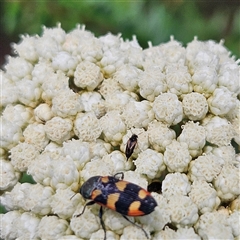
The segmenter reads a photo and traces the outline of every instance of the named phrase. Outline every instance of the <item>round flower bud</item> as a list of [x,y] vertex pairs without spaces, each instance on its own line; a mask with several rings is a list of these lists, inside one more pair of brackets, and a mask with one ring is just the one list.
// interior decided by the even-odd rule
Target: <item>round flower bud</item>
[[181,121],[183,117],[183,113],[182,104],[178,99],[176,95],[172,93],[164,93],[155,98],[155,99],[153,103],[153,111],[157,120],[161,121],[169,125],[175,125]]
[[99,137],[102,131],[100,123],[100,121],[98,120],[93,112],[89,112],[85,113],[78,113],[74,122],[74,133],[78,136],[80,140],[85,141],[90,141],[88,142],[94,141]]
[[180,143],[175,140],[173,140],[167,147],[166,145],[166,149],[164,153],[164,162],[166,165],[169,172],[186,172],[188,169],[188,165],[192,159],[189,153],[187,144],[183,142],[184,143]]
[[73,126],[72,120],[67,118],[65,119],[64,119],[60,117],[55,117],[50,120],[46,122],[45,127],[45,131],[47,136],[50,140],[55,142],[59,144],[61,144],[66,140],[70,139],[73,134],[72,130]]
[[74,73],[74,81],[75,85],[81,88],[85,88],[89,91],[93,91],[102,81],[103,80],[103,76],[101,72],[99,67],[95,64],[87,61],[84,61],[79,64],[78,65]]
[[0,189],[1,191],[9,189],[15,185],[18,181],[21,175],[20,174],[20,173],[15,171],[13,166],[11,162],[3,159],[0,159],[0,167],[1,165],[0,173],[0,178],[1,180],[0,185]]
[[208,104],[206,98],[201,94],[196,92],[192,92],[183,96],[182,107],[183,105],[183,111],[187,118],[194,121],[203,119],[206,115],[208,111]]
[[36,148],[34,145],[27,143],[23,142],[25,143],[20,143],[14,147],[10,150],[11,156],[10,154],[11,162],[15,170],[22,172],[26,172],[31,162],[35,160],[35,159],[40,153]]

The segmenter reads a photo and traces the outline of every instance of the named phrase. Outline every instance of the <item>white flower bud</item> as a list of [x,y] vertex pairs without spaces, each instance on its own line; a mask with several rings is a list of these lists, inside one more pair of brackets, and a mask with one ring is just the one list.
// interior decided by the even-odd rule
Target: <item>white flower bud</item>
[[103,56],[103,45],[100,40],[99,38],[93,37],[94,38],[89,38],[88,41],[83,41],[81,45],[80,47],[79,45],[79,50],[81,54],[82,59],[85,61],[87,61],[95,63],[101,60]]
[[128,91],[123,92],[121,91],[116,91],[111,94],[110,92],[107,96],[106,94],[105,104],[106,110],[109,111],[113,110],[122,111],[126,109],[126,105],[130,102],[133,101],[137,101],[139,100],[138,96],[134,93],[132,93]]
[[204,94],[206,97],[210,96],[215,89],[218,81],[217,73],[215,69],[209,66],[206,66],[204,65],[199,68],[196,69],[192,77],[193,90],[196,92]]
[[237,197],[240,193],[240,185],[239,172],[239,168],[238,168],[231,164],[225,164],[222,168],[220,174],[217,175],[213,180],[213,184],[221,200],[226,202],[231,201]]
[[206,181],[202,180],[195,180],[191,186],[191,190],[189,194],[189,196],[196,205],[197,205],[200,212],[203,213],[207,212],[211,212],[217,209],[221,202],[219,198],[215,189],[209,185]]
[[21,41],[17,44],[13,44],[13,47],[20,57],[28,61],[33,62],[31,63],[37,62],[38,58],[38,55],[36,51],[36,42],[37,38],[36,36],[22,35],[21,36]]
[[14,169],[18,171],[23,172],[27,171],[28,167],[32,161],[36,160],[35,159],[40,153],[36,148],[34,145],[27,143],[23,142],[25,143],[20,143],[14,147],[10,150],[11,155],[10,155],[12,166],[13,164]]
[[165,78],[165,76],[162,71],[158,66],[153,66],[150,68],[151,67],[148,68],[140,75],[139,76],[140,79],[138,84],[140,89],[140,92],[141,96],[150,101],[154,101],[155,97],[156,97],[167,90],[167,86]]
[[187,67],[188,66],[185,66],[183,61],[180,61],[182,62],[168,64],[165,66],[166,76],[166,81],[168,89],[168,93],[169,92],[176,94],[177,96],[180,95],[192,92],[192,88],[193,88],[191,83],[192,79]]
[[63,51],[59,51],[56,56],[53,57],[52,61],[52,65],[55,70],[59,70],[59,69],[63,71],[63,72],[67,72],[71,70],[71,71],[75,70],[75,69],[77,65],[77,61],[78,63],[77,57],[71,55],[67,52]]
[[98,139],[94,142],[90,142],[89,144],[90,150],[90,158],[92,159],[97,158],[101,158],[106,155],[110,153],[112,151],[112,147],[111,144],[107,143],[104,141],[100,139]]
[[11,80],[16,81],[16,82],[24,78],[30,77],[33,67],[31,63],[30,63],[26,60],[20,57],[10,57],[9,55],[7,63],[4,67],[9,75]]
[[116,150],[107,155],[103,156],[102,161],[102,162],[113,166],[114,168],[114,169],[113,173],[115,173],[128,170],[131,169],[132,165],[133,164],[129,161],[126,161],[126,158],[122,152]]
[[[119,218],[119,213],[118,213],[115,211],[110,210],[106,210],[104,213],[103,218],[104,216],[104,222],[107,228],[114,232],[119,234],[120,233],[122,234],[124,228],[129,225],[128,221],[127,221],[122,217],[123,218]],[[134,219],[130,217],[131,220],[134,221]]]
[[51,158],[49,153],[48,152],[44,152],[36,158],[35,161],[32,161],[28,168],[28,169],[27,173],[31,175],[35,181],[42,184],[46,186],[50,186],[50,182],[52,178],[53,174],[52,163],[52,158]]
[[62,153],[66,156],[70,156],[73,160],[78,170],[82,169],[86,162],[90,161],[90,148],[89,143],[85,142],[80,141],[82,140],[77,140],[73,139],[71,141],[63,142]]
[[[43,91],[42,95],[42,99],[47,103],[48,103],[50,106],[52,102],[52,98],[56,96],[63,90],[68,90],[69,93],[69,80],[68,78],[62,71],[58,70],[59,71],[49,73],[44,80],[42,86]],[[61,104],[65,103],[66,105],[65,99],[62,100],[65,101]]]
[[61,219],[55,216],[44,216],[41,220],[37,228],[36,236],[41,239],[60,239],[65,235],[72,234],[72,231],[67,221],[63,219]]
[[83,110],[83,106],[82,105],[80,96],[72,91],[73,90],[61,90],[57,95],[53,97],[52,102],[52,112],[56,115],[61,117],[66,118],[70,116],[75,115],[79,112]]
[[199,220],[194,227],[199,236],[203,239],[210,239],[208,238],[217,239],[234,239],[231,228],[228,224],[226,215],[218,211],[215,211],[211,212],[207,212],[203,214],[200,216]]
[[183,142],[181,143],[180,143],[175,140],[173,140],[167,147],[166,145],[166,149],[164,153],[164,162],[166,165],[169,172],[185,172],[188,170],[188,166],[192,158],[190,154],[189,153],[187,144]]
[[74,133],[78,136],[80,140],[85,141],[90,141],[88,142],[94,141],[99,137],[102,131],[100,123],[100,121],[98,120],[93,112],[90,112],[86,113],[78,113],[74,122]]
[[22,128],[29,124],[32,120],[32,114],[33,116],[32,109],[33,108],[22,106],[24,105],[18,104],[16,105],[8,105],[4,110],[2,115],[3,117],[4,118],[9,121],[16,124]]
[[227,60],[227,61],[222,63],[219,70],[219,76],[218,80],[219,82],[219,86],[224,86],[229,89],[232,93],[237,93],[238,95],[240,90],[239,81],[239,74],[240,68],[238,64],[237,65],[237,61],[235,62]]
[[22,140],[22,131],[20,127],[16,124],[7,120],[2,117],[0,119],[1,130],[0,133],[0,145],[2,149],[8,150],[17,145],[18,142]]
[[125,107],[123,110],[122,116],[128,128],[134,127],[138,128],[142,128],[147,127],[148,124],[154,119],[154,115],[152,110],[150,102],[149,102],[145,100],[140,102],[135,101],[131,101],[125,105]]
[[108,79],[104,79],[99,88],[99,91],[102,96],[103,96],[106,100],[107,96],[109,96],[122,91],[122,89],[119,84],[115,79],[111,78],[106,78]]
[[66,35],[65,31],[61,28],[61,24],[59,23],[57,23],[57,26],[52,28],[48,28],[44,26],[43,27],[43,32],[42,36],[44,37],[48,37],[53,39],[57,42],[59,43],[63,43],[65,39]]
[[164,164],[163,159],[163,155],[151,149],[147,149],[139,154],[137,159],[134,162],[136,169],[135,171],[141,174],[143,174],[147,176],[148,178],[152,179],[159,178],[161,174],[165,169],[166,167]]
[[33,108],[37,106],[40,101],[41,93],[42,95],[42,90],[37,84],[37,83],[27,78],[25,78],[20,81],[17,82],[16,85],[18,93],[18,100],[25,105]]
[[[142,229],[138,228],[137,227],[132,225],[129,225],[123,229],[123,232],[120,238],[120,240],[135,239],[145,239],[146,237]],[[150,234],[150,233],[148,229],[145,229],[145,231],[146,231],[149,236]]]
[[[104,238],[104,233],[103,229],[102,229],[98,230],[99,231],[92,233],[94,234],[91,234],[90,240],[94,240],[100,238]],[[119,234],[118,236],[115,232],[107,230],[106,233],[106,239],[110,239],[119,240]],[[77,239],[79,239],[78,237]]]
[[66,140],[70,139],[71,138],[73,134],[72,130],[73,126],[72,120],[67,118],[68,119],[66,119],[59,117],[55,117],[50,120],[46,122],[45,127],[45,131],[47,136],[50,140],[55,142],[59,144],[61,144]]
[[28,239],[32,239],[36,238],[36,234],[37,228],[40,222],[40,218],[36,215],[30,212],[25,212],[23,213],[22,213],[19,219],[18,224],[17,226],[14,226],[14,228],[17,228],[18,232],[18,237],[17,239],[21,240]]
[[216,116],[209,120],[206,124],[203,123],[204,126],[206,130],[207,135],[206,138],[207,141],[218,146],[224,146],[229,145],[231,141],[234,136],[234,132],[233,125],[226,120],[225,118],[221,118],[217,116]]
[[7,77],[5,73],[0,70],[1,78],[0,85],[0,89],[4,89],[4,91],[1,91],[0,98],[1,107],[5,107],[9,104],[13,104],[17,102],[18,98],[18,94],[16,84],[12,82],[9,78],[9,76]]
[[48,144],[49,140],[46,135],[45,128],[43,124],[33,123],[35,124],[29,124],[25,130],[24,129],[23,135],[25,139],[25,142],[31,144],[35,146],[38,151],[42,151],[47,144]]
[[116,146],[120,144],[122,140],[124,134],[126,130],[126,127],[123,121],[122,120],[120,115],[118,111],[110,111],[104,115],[100,120],[101,127],[103,131],[104,136],[104,140],[107,142],[109,142],[114,146]]
[[237,238],[240,234],[239,222],[240,216],[240,211],[236,211],[232,213],[227,220],[228,220],[228,223],[229,225],[232,229],[233,236]]
[[147,130],[149,138],[149,141],[153,149],[160,152],[164,152],[167,145],[169,145],[172,141],[172,140],[176,138],[176,133],[165,124],[161,122],[155,120],[148,125],[148,130]]
[[[77,236],[81,238],[90,238],[92,233],[96,232],[100,227],[99,220],[98,216],[97,216],[90,211],[90,209],[86,208],[84,213],[80,216],[76,218],[76,217],[71,218],[70,224],[71,228],[75,234]],[[75,211],[74,215],[76,215],[83,211],[81,205],[80,208]]]
[[209,97],[207,101],[208,101],[210,111],[215,115],[223,116],[227,114],[236,107],[236,97],[232,95],[234,94],[227,89],[227,88],[223,87],[219,88],[216,88],[213,93],[212,96]]
[[24,184],[17,183],[11,191],[12,192],[7,192],[2,195],[1,197],[1,201],[7,209],[20,209],[41,215],[45,215],[50,213],[51,209],[50,205],[52,196],[54,192],[52,188],[48,187],[45,187],[38,183],[37,184],[23,183]]
[[206,154],[201,156],[200,156],[196,159],[190,163],[188,171],[188,175],[191,181],[198,180],[204,180],[208,182],[212,182],[215,177],[219,174],[222,168],[223,163],[224,163],[222,159],[219,158],[212,154]]
[[126,90],[133,92],[135,92],[138,87],[139,77],[142,72],[141,70],[134,66],[129,64],[124,64],[126,65],[122,65],[115,73],[113,77],[114,80],[118,82],[123,89]]
[[34,109],[34,113],[36,121],[40,123],[45,122],[49,120],[53,117],[53,113],[49,105],[45,103],[39,105]]
[[79,177],[79,173],[76,166],[74,162],[70,157],[71,156],[64,157],[60,156],[59,158],[55,159],[52,163],[52,169],[54,169],[53,175],[51,180],[50,185],[53,189],[61,188],[65,188],[64,189],[69,187],[73,190],[77,190],[78,189]]
[[164,58],[166,58],[166,61],[172,63],[177,63],[177,62],[185,60],[185,55],[186,51],[185,49],[180,42],[176,41],[173,36],[170,36],[170,41],[166,43],[161,44],[159,47],[160,51],[164,54]]
[[206,131],[204,127],[200,126],[199,127],[199,122],[195,123],[191,121],[189,122],[187,122],[183,127],[183,129],[177,140],[180,142],[183,142],[187,144],[188,146],[189,152],[193,158],[194,157],[199,156],[202,152],[202,150],[206,143]]
[[88,112],[91,111],[99,111],[99,112],[103,111],[105,114],[104,102],[101,96],[98,92],[85,92],[81,93],[81,100],[83,107],[84,111]]
[[[34,66],[34,68],[31,75],[32,75],[32,79],[37,85],[41,85],[45,82],[44,81],[48,82],[49,81],[50,83],[52,76],[53,76],[57,75],[52,67],[50,62],[44,59],[39,59],[37,63]],[[58,82],[55,84],[59,84],[59,82]],[[63,74],[62,71],[61,73]],[[59,81],[59,79],[57,80]]]
[[175,173],[171,173],[167,174],[165,178],[162,183],[162,192],[163,196],[169,199],[174,195],[178,194],[187,196],[191,189],[191,186],[188,178],[186,174],[177,172]]
[[195,121],[198,120],[202,120],[206,115],[208,111],[208,104],[206,98],[201,94],[196,92],[192,92],[183,96],[182,107],[183,105],[183,111],[186,116],[191,120]]
[[153,103],[153,107],[152,108],[156,118],[158,120],[168,124],[169,125],[175,125],[181,121],[183,117],[183,113],[182,104],[178,99],[176,95],[172,93],[164,93],[155,98],[155,99]]
[[118,49],[116,49],[112,48],[105,51],[104,52],[103,56],[100,62],[101,69],[103,69],[103,72],[104,76],[108,77],[112,77],[116,72],[116,68],[117,69],[124,65],[124,61],[125,57],[123,53]]
[[36,49],[38,56],[47,60],[53,59],[52,58],[59,52],[60,48],[59,43],[56,42],[56,40],[49,36],[45,36],[45,37],[38,38],[36,41]]
[[51,203],[52,212],[55,214],[56,214],[62,219],[70,219],[73,214],[77,206],[82,199],[80,196],[80,194],[76,194],[69,188],[65,189],[57,189],[55,194],[53,195]]
[[182,226],[182,227],[187,226],[192,226],[197,222],[198,218],[199,218],[197,205],[187,196],[183,196],[178,194],[179,195],[174,195],[169,199],[168,203],[167,208],[170,214],[171,224],[172,224],[177,227]]
[[19,211],[11,211],[4,214],[0,214],[0,223],[1,221],[0,228],[0,235],[1,239],[17,239],[18,235],[18,230],[17,226],[18,226],[20,220],[21,214]]
[[87,61],[84,61],[79,64],[78,64],[76,69],[74,73],[74,81],[75,85],[81,88],[85,88],[89,91],[93,91],[103,80],[103,76],[101,72],[99,67],[95,64]]
[[3,160],[5,159],[0,159],[0,164],[1,168],[0,169],[0,180],[1,178],[0,185],[0,189],[1,191],[10,189],[12,187],[17,183],[21,175],[20,174],[20,173],[15,171],[11,162],[12,161]]

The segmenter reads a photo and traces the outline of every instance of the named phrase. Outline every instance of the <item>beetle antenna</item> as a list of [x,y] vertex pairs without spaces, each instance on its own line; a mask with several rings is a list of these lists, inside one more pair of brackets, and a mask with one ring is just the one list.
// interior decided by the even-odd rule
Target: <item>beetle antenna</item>
[[81,213],[76,215],[74,215],[74,217],[78,217],[82,215],[84,212],[86,208],[86,206],[92,205],[96,203],[93,201],[88,202],[87,204],[85,204],[83,209]]

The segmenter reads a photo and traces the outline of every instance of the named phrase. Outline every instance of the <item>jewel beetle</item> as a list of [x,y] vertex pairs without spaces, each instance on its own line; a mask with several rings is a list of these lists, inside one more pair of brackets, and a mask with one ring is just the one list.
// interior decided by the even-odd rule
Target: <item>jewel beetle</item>
[[[104,239],[106,239],[106,230],[105,225],[102,218],[103,212],[103,207],[106,207],[115,211],[119,213],[128,221],[143,231],[147,238],[149,238],[145,230],[127,218],[127,216],[142,216],[147,215],[154,211],[157,204],[155,200],[148,191],[137,185],[133,183],[129,182],[123,180],[124,175],[122,171],[112,176],[94,176],[90,178],[81,186],[80,190],[80,194],[86,199],[91,199],[91,202],[86,203],[81,213],[74,216],[77,217],[81,216],[84,212],[87,206],[92,205],[96,203],[100,205],[99,217],[102,227],[104,231]],[[116,177],[121,174],[120,178]]]
[[127,156],[127,162],[128,160],[131,156],[137,143],[138,135],[134,134],[132,134],[132,135],[127,142],[125,152],[126,158]]

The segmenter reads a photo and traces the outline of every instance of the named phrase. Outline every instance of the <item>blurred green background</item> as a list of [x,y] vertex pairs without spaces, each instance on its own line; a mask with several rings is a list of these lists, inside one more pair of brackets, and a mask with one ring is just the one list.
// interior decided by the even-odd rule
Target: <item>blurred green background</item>
[[34,1],[0,1],[0,15],[1,23],[0,27],[1,41],[1,66],[4,61],[4,55],[11,53],[10,42],[19,42],[19,34],[41,34],[43,25],[50,27],[56,26],[56,22],[61,22],[62,27],[66,32],[76,27],[76,23],[85,24],[87,29],[93,32],[97,36],[112,32],[113,34],[122,33],[123,38],[131,38],[133,34],[137,35],[137,39],[142,47],[146,48],[149,40],[155,45],[168,41],[171,35],[174,35],[175,39],[185,44],[191,41],[194,36],[198,36],[199,40],[207,40],[212,39],[218,42],[221,39],[225,39],[225,44],[230,51],[239,58],[240,54],[240,0],[198,1],[193,0],[187,1],[182,0],[170,1],[152,0],[132,1],[70,1],[66,0],[44,1],[46,0]]

